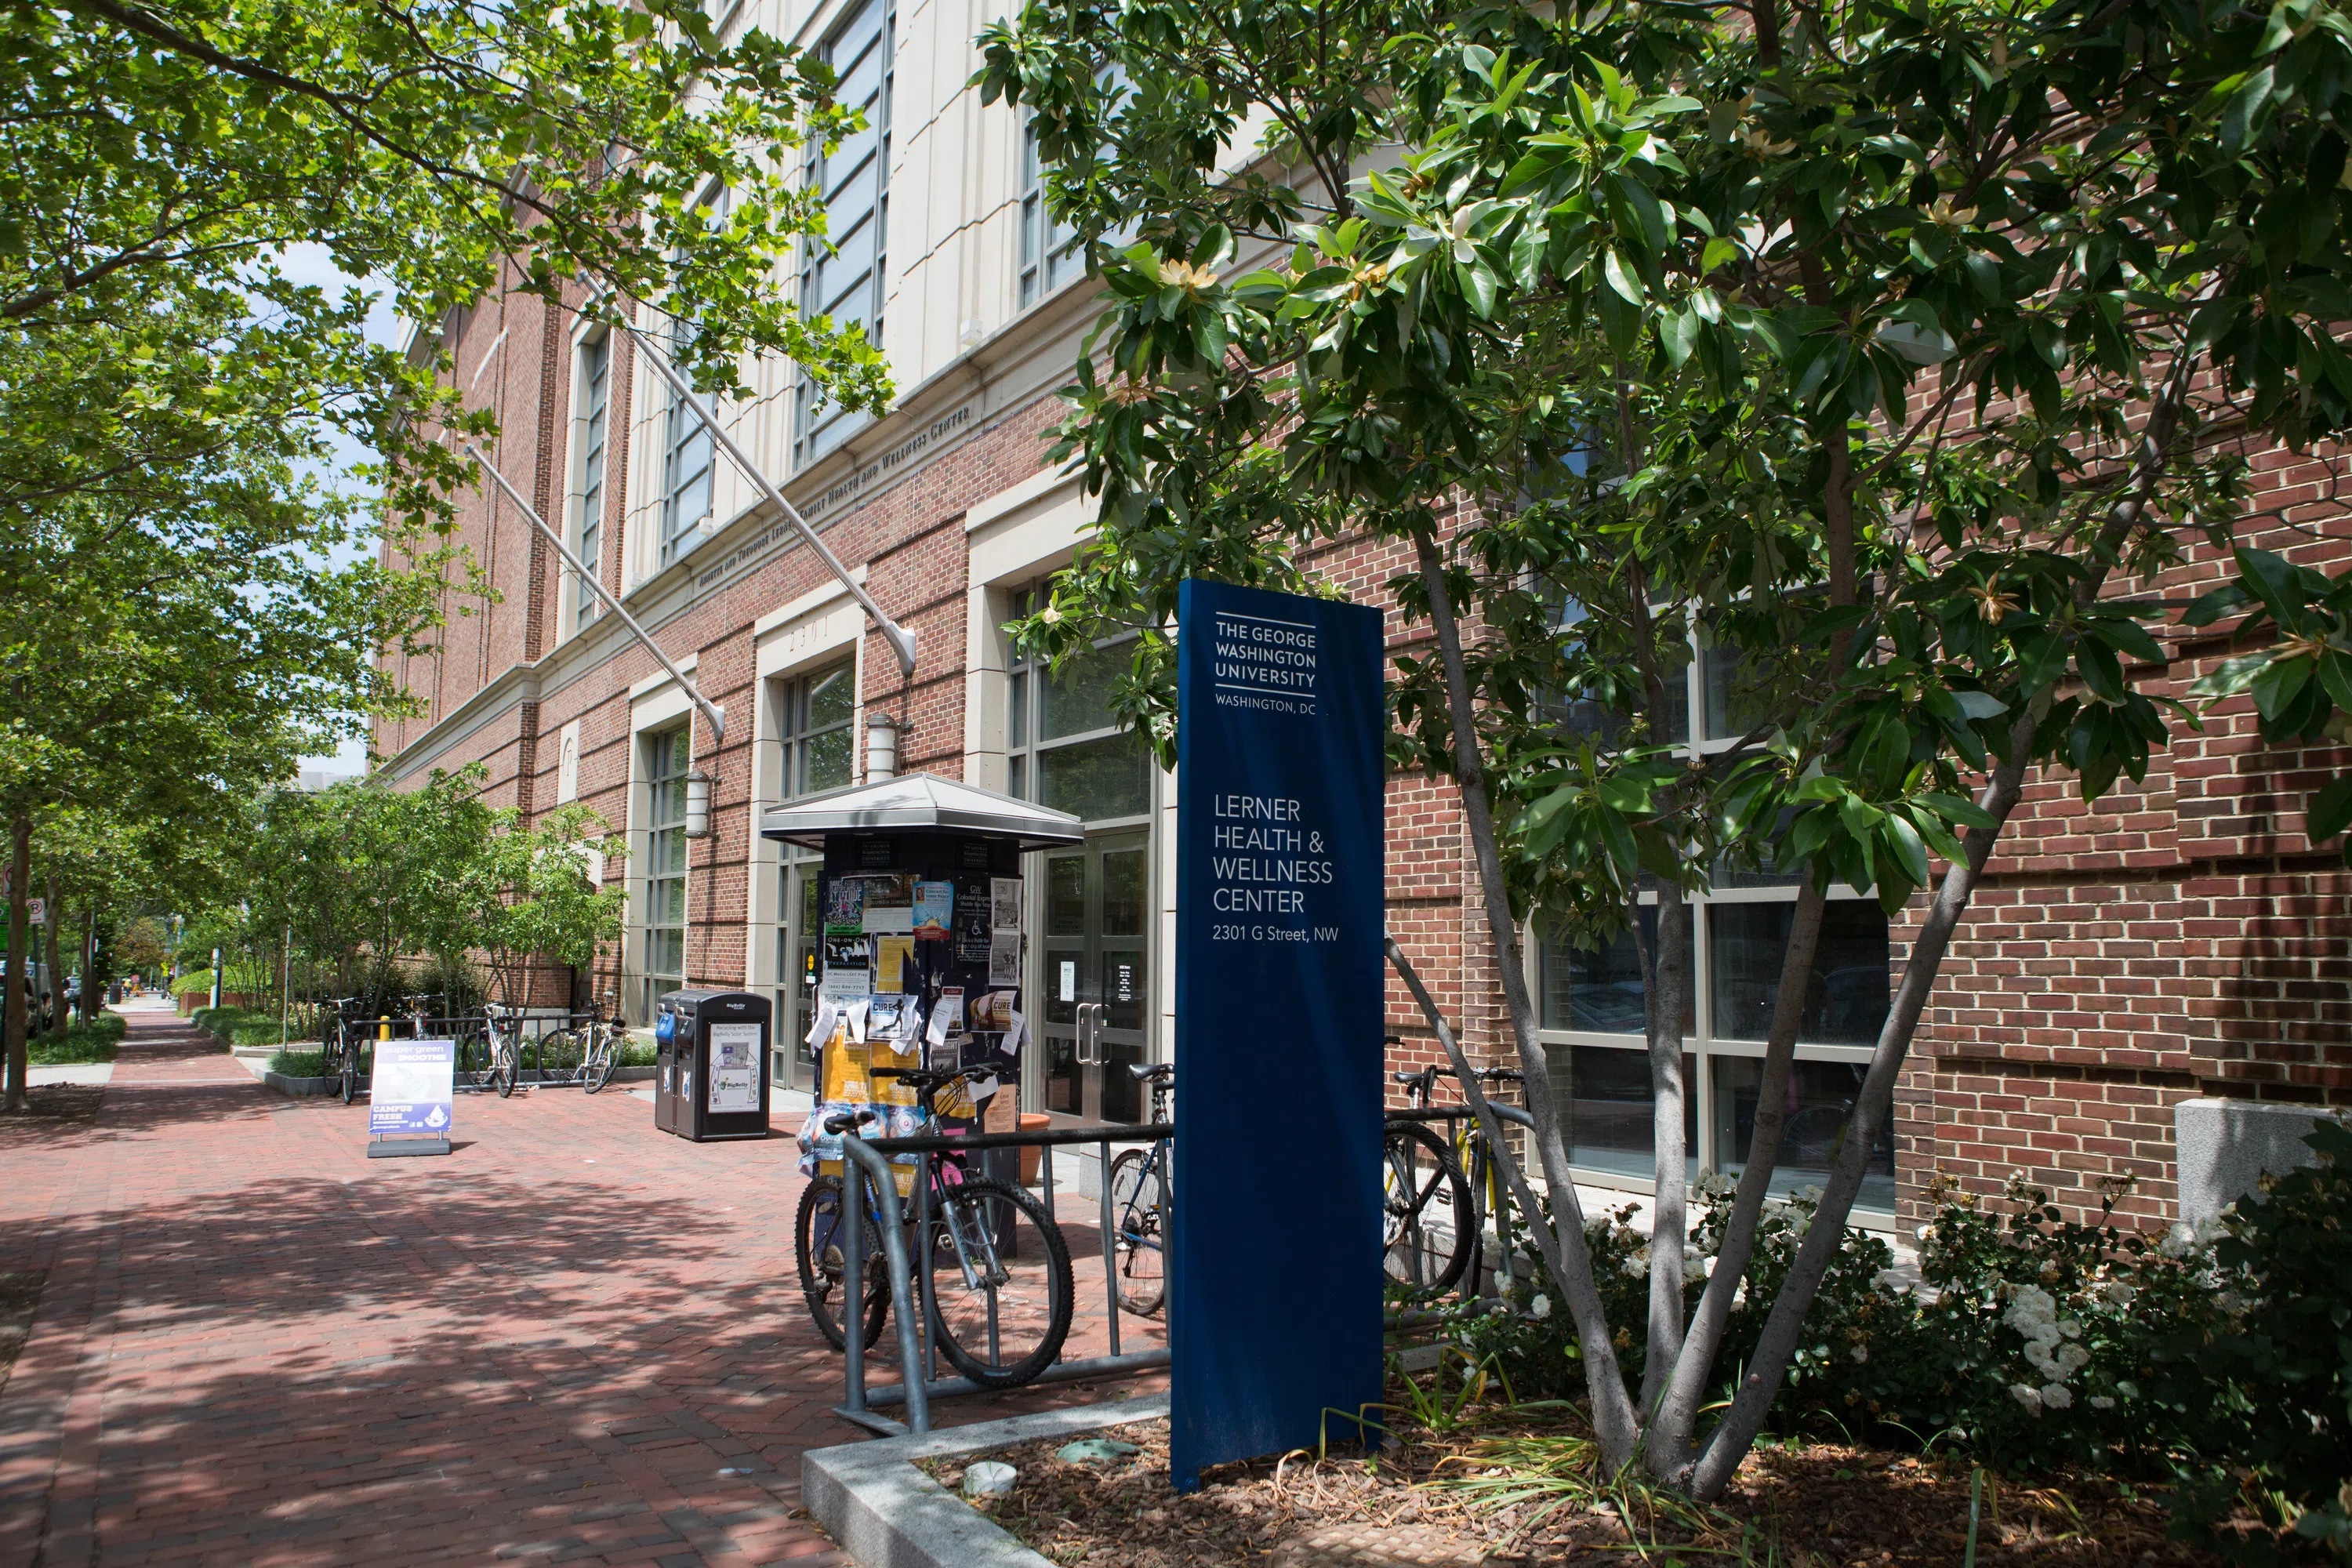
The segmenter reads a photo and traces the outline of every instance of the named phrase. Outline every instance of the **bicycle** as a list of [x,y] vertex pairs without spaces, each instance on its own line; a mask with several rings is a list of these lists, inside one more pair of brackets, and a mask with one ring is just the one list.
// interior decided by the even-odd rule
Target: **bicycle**
[[490,1060],[489,1083],[501,1099],[510,1098],[519,1080],[522,1016],[520,1009],[510,1009],[491,1002],[483,1005]]
[[[929,1237],[921,1233],[920,1203],[902,1202],[914,1289],[922,1300],[933,1342],[962,1376],[985,1388],[1011,1388],[1031,1381],[1054,1363],[1072,1325],[1074,1288],[1071,1262],[1063,1233],[1037,1198],[1022,1187],[968,1173],[965,1152],[950,1151],[928,1161]],[[795,1220],[795,1254],[803,1297],[817,1327],[835,1349],[845,1349],[847,1250],[843,1235],[844,1177],[819,1174],[803,1190]],[[865,1276],[857,1310],[865,1347],[878,1342],[891,1302],[875,1184],[864,1173]],[[919,1132],[939,1134],[936,1096],[947,1085],[990,1077],[994,1068],[976,1067],[947,1071],[869,1069],[875,1079],[896,1079],[918,1093]],[[842,1134],[877,1119],[874,1111],[863,1110],[827,1117],[824,1131]]]
[[[1163,1220],[1169,1210],[1169,1183],[1162,1159],[1165,1142],[1123,1150],[1111,1163],[1109,1178],[1117,1271],[1116,1286],[1119,1307],[1137,1316],[1151,1316],[1165,1305],[1166,1278]],[[1172,1092],[1173,1065],[1130,1064],[1129,1069],[1139,1083],[1150,1085],[1152,1122],[1167,1121],[1166,1100]]]
[[[1442,1293],[1479,1266],[1487,1216],[1504,1215],[1507,1197],[1500,1168],[1475,1116],[1457,1121],[1450,1142],[1425,1123],[1399,1121],[1389,1126],[1385,1142],[1389,1275],[1394,1279],[1429,1294]],[[1405,1087],[1410,1108],[1431,1110],[1437,1079],[1460,1077],[1450,1066],[1433,1063],[1418,1071],[1392,1073],[1393,1080]],[[1486,1088],[1525,1082],[1517,1069],[1493,1067],[1477,1074]],[[1418,1157],[1428,1154],[1433,1167],[1426,1184],[1418,1180]]]
[[[593,1009],[586,1016],[586,1022],[576,1029],[569,1026],[549,1033],[539,1041],[542,1062],[550,1054],[569,1064],[565,1078],[556,1081],[580,1083],[585,1094],[594,1095],[610,1081],[617,1067],[622,1045],[622,1032],[607,1013]],[[611,1009],[614,996],[608,991],[601,999],[607,1010]]]

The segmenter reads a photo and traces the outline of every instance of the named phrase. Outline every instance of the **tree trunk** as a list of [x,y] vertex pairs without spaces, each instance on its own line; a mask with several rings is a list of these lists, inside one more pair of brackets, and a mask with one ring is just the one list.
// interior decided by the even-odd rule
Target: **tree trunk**
[[1768,1038],[1749,1149],[1709,1279],[1691,1321],[1682,1350],[1652,1422],[1647,1455],[1654,1472],[1671,1482],[1685,1483],[1696,1454],[1693,1438],[1701,1401],[1710,1383],[1735,1295],[1749,1261],[1786,1123],[1785,1101],[1796,1040],[1826,902],[1823,892],[1809,880],[1800,889]]
[[1418,561],[1444,666],[1458,782],[1501,984],[1522,1066],[1529,1111],[1536,1123],[1534,1143],[1553,1205],[1549,1236],[1529,1213],[1528,1222],[1575,1321],[1593,1407],[1594,1431],[1611,1471],[1632,1461],[1639,1440],[1640,1415],[1627,1394],[1597,1288],[1548,1067],[1548,1055],[1538,1037],[1521,961],[1521,946],[1502,870],[1476,728],[1476,709],[1469,686],[1442,553],[1432,532],[1416,535]]
[[[1650,1298],[1640,1408],[1645,1419],[1654,1418],[1661,1392],[1682,1351],[1685,1336],[1685,1242],[1687,1233],[1687,1155],[1684,1110],[1688,1093],[1681,1022],[1691,973],[1685,899],[1680,888],[1662,881],[1657,893],[1657,929],[1646,986],[1647,1049],[1653,1087],[1654,1172],[1649,1257]],[[1639,931],[1639,904],[1636,900],[1635,929]]]
[[26,979],[31,972],[29,919],[30,847],[31,821],[29,814],[20,810],[13,816],[11,832],[11,866],[8,896],[8,969],[5,1014],[5,1032],[7,1063],[6,1110],[20,1111],[28,1109],[27,1055],[29,1015],[26,1004]]
[[53,879],[46,883],[45,931],[49,980],[51,1033],[62,1040],[69,1030],[69,1017],[64,996],[65,973],[62,962],[61,931],[64,912],[57,884]]
[[[1839,1246],[1879,1130],[1890,1113],[1894,1085],[1954,931],[2021,790],[2037,727],[2035,705],[2030,704],[2013,719],[2006,753],[1995,767],[1978,802],[1994,820],[1991,829],[1969,828],[1963,840],[1963,860],[1948,868],[1905,962],[1906,968],[1813,1221],[1778,1296],[1734,1400],[1691,1471],[1690,1492],[1704,1501],[1719,1497],[1759,1432],[1830,1259]],[[2087,570],[2073,589],[2078,607],[2095,601],[2156,490],[2181,418],[2198,361],[2184,342],[2141,430],[2130,483],[2116,501],[2088,551]]]
[[79,968],[81,975],[79,1011],[84,1023],[94,1022],[98,1016],[100,987],[96,972],[97,943],[95,905],[85,910]]

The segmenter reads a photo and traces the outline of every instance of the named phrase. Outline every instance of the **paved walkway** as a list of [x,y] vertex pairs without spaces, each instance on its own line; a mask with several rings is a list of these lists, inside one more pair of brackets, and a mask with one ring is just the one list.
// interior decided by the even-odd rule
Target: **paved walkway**
[[[0,1393],[0,1563],[558,1562],[844,1563],[797,1510],[799,1453],[857,1436],[834,1417],[841,1364],[805,1318],[791,1261],[791,1221],[800,1187],[792,1140],[696,1146],[655,1132],[646,1101],[614,1090],[461,1097],[451,1158],[368,1161],[364,1106],[280,1098],[163,1011],[137,1017],[94,1120],[0,1121],[0,1270],[47,1276],[31,1334]],[[1096,1393],[1080,1386],[941,1406],[943,1425],[1144,1389],[1129,1383]],[[1099,1310],[1081,1319],[1069,1354],[1102,1349]],[[1099,1266],[1080,1263],[1081,1312],[1099,1303]],[[1081,1261],[1099,1241],[1091,1228],[1071,1231]]]

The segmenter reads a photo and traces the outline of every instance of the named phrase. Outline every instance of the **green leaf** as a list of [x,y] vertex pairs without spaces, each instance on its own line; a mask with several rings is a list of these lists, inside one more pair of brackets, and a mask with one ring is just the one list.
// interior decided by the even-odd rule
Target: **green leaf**
[[1949,693],[1969,721],[1981,721],[2000,718],[2009,713],[2008,706],[1998,698],[1988,692],[1970,689],[1952,689]]
[[2118,702],[2124,697],[2124,686],[2120,662],[2113,649],[2095,637],[2084,635],[2078,639],[2075,649],[2075,665],[2089,689],[2105,702]]
[[2313,672],[2314,660],[2308,655],[2290,658],[2272,658],[2251,681],[2251,691],[2259,712],[2264,720],[2277,720],[2299,694]]
[[1990,813],[1972,800],[1942,793],[1927,793],[1916,798],[1946,821],[1987,831],[1993,831],[1999,825]]
[[1701,326],[1695,316],[1687,312],[1673,311],[1663,315],[1659,321],[1659,335],[1671,364],[1678,369],[1688,360],[1698,342]]
[[1602,801],[1616,811],[1635,815],[1647,813],[1652,807],[1654,790],[1650,781],[1634,774],[1620,772],[1610,775],[1600,782],[1597,792]]
[[1647,296],[1641,280],[1627,268],[1619,251],[1612,247],[1604,253],[1603,267],[1604,278],[1610,289],[1627,303],[1637,308],[1645,302]]
[[2334,780],[2313,797],[2307,810],[2306,835],[2315,845],[2337,836],[2352,826],[2352,774]]
[[1799,646],[1814,646],[1827,643],[1839,633],[1859,627],[1870,619],[1874,611],[1870,605],[1855,605],[1828,609],[1808,619],[1799,631],[1796,640]]
[[1901,869],[1912,886],[1923,885],[1928,880],[1929,869],[1927,849],[1916,826],[1900,813],[1888,813],[1885,818],[1882,840],[1889,848],[1893,867]]

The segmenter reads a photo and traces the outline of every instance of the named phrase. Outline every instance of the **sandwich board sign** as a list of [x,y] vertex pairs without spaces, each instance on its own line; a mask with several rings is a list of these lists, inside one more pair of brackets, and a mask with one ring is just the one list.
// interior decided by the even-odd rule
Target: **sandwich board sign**
[[449,1133],[454,1121],[455,1040],[446,1039],[384,1039],[374,1042],[370,1092],[370,1158],[450,1153]]

